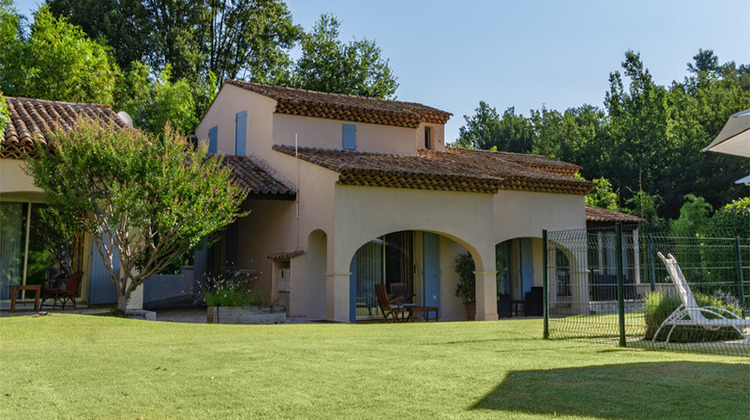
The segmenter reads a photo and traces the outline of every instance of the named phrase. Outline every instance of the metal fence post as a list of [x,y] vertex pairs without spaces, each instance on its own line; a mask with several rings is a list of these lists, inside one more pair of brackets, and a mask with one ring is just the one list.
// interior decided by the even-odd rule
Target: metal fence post
[[650,277],[651,290],[653,293],[656,289],[655,274],[655,267],[653,237],[649,234],[647,239],[648,245]]
[[543,276],[543,314],[544,318],[543,327],[543,339],[549,339],[549,304],[548,295],[549,291],[548,284],[548,245],[547,240],[548,236],[548,232],[545,228],[542,233],[543,246],[542,249],[543,268],[542,272]]
[[742,309],[744,316],[745,306],[745,295],[744,291],[743,270],[743,266],[741,252],[740,243],[740,239],[737,235],[735,238],[735,246],[736,260],[738,273],[737,278],[739,293],[739,298]]
[[619,325],[619,345],[622,347],[626,347],[625,329],[624,286],[624,276],[622,252],[622,227],[620,223],[616,223],[616,255],[617,277],[617,293],[618,303]]

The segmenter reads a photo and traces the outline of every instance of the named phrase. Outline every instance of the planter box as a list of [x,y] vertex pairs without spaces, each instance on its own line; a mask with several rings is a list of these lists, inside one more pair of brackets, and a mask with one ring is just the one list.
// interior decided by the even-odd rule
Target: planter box
[[207,323],[234,324],[281,324],[286,322],[286,309],[282,306],[276,305],[271,307],[265,307],[261,308],[255,307],[222,307],[220,306],[207,308]]

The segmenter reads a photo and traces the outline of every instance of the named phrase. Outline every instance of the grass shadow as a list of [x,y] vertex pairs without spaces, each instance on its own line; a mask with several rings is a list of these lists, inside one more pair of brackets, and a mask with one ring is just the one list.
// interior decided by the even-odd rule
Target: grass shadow
[[641,363],[544,370],[515,371],[508,374],[502,383],[477,402],[471,409],[511,411],[545,415],[570,415],[625,419],[666,418],[740,418],[746,415],[750,406],[750,365],[688,362],[663,362],[659,363]]

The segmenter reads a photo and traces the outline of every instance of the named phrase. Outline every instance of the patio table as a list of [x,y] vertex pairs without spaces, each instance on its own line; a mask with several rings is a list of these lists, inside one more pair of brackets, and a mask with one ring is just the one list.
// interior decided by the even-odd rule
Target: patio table
[[[15,312],[16,300],[17,295],[19,291],[35,291],[34,309],[35,313],[39,311],[39,304],[41,288],[41,285],[13,285],[12,287],[11,308],[11,312]],[[31,301],[24,301],[20,303],[31,303]]]

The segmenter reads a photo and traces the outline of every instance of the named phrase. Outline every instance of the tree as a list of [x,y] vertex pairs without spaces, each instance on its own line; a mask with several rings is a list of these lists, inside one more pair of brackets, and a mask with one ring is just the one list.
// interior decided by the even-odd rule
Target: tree
[[365,39],[344,43],[339,40],[339,30],[340,22],[331,14],[323,14],[315,25],[312,32],[304,35],[301,41],[302,54],[295,65],[292,83],[295,87],[319,91],[370,97],[393,99],[398,85],[387,60],[382,57],[380,48],[372,41]]
[[273,83],[287,80],[290,62],[289,51],[299,38],[301,28],[293,24],[291,16],[284,2],[280,0],[202,0],[198,1],[172,0],[49,0],[50,8],[56,15],[68,17],[72,22],[78,24],[93,38],[105,38],[122,68],[128,69],[133,61],[141,61],[159,73],[171,64],[173,78],[191,80],[200,75],[206,81],[212,72],[220,84],[225,78],[241,78],[264,83]]
[[617,192],[613,191],[611,183],[605,178],[597,178],[592,181],[594,186],[590,193],[585,198],[585,204],[615,211],[619,211],[619,196]]
[[90,38],[110,46],[114,58],[121,69],[128,69],[131,63],[144,59],[150,52],[149,41],[152,37],[153,25],[143,0],[48,0],[49,9],[52,14],[58,17],[64,17],[68,22],[81,28]]
[[[22,96],[35,98],[76,102],[95,102],[109,104],[113,102],[114,87],[119,74],[119,69],[110,56],[107,48],[96,42],[91,40],[77,27],[62,19],[55,18],[44,5],[36,13],[30,36],[25,36],[21,19],[12,16],[5,7],[0,14],[0,29],[3,45],[0,49],[0,74],[0,89],[10,96]],[[14,26],[17,31],[14,38],[11,30]]]
[[689,194],[684,197],[685,201],[680,210],[680,217],[670,222],[670,231],[673,236],[678,237],[692,236],[707,225],[710,216],[713,211],[712,206],[705,201],[702,197],[695,196],[694,194]]
[[[208,157],[204,145],[194,149],[191,143],[168,127],[159,137],[128,129],[117,130],[82,124],[72,131],[56,131],[50,149],[39,148],[38,159],[27,158],[28,172],[33,176],[35,185],[42,189],[50,208],[70,227],[92,235],[98,254],[103,260],[118,294],[118,309],[124,310],[131,293],[147,279],[180,259],[185,253],[195,249],[212,233],[227,226],[241,214],[239,210],[246,194],[231,182],[229,170],[222,168],[221,157]],[[115,249],[119,255],[120,271],[114,272]]]
[[462,147],[471,147],[479,149],[496,150],[521,153],[529,153],[532,149],[534,134],[532,122],[521,115],[516,115],[514,107],[507,108],[501,119],[496,110],[483,101],[480,101],[479,107],[475,109],[475,116],[463,116],[467,124],[459,129],[459,137],[456,144]]
[[0,90],[0,133],[3,133],[7,124],[8,118],[9,118],[7,105],[3,95],[2,90]]
[[150,133],[157,133],[162,132],[167,123],[181,133],[187,134],[192,133],[199,120],[199,116],[203,114],[215,95],[215,82],[212,78],[207,81],[199,79],[191,83],[185,79],[179,79],[172,81],[172,67],[168,64],[165,69],[155,74],[148,66],[140,62],[135,62],[119,84],[118,101],[119,107],[131,115],[134,125]]

